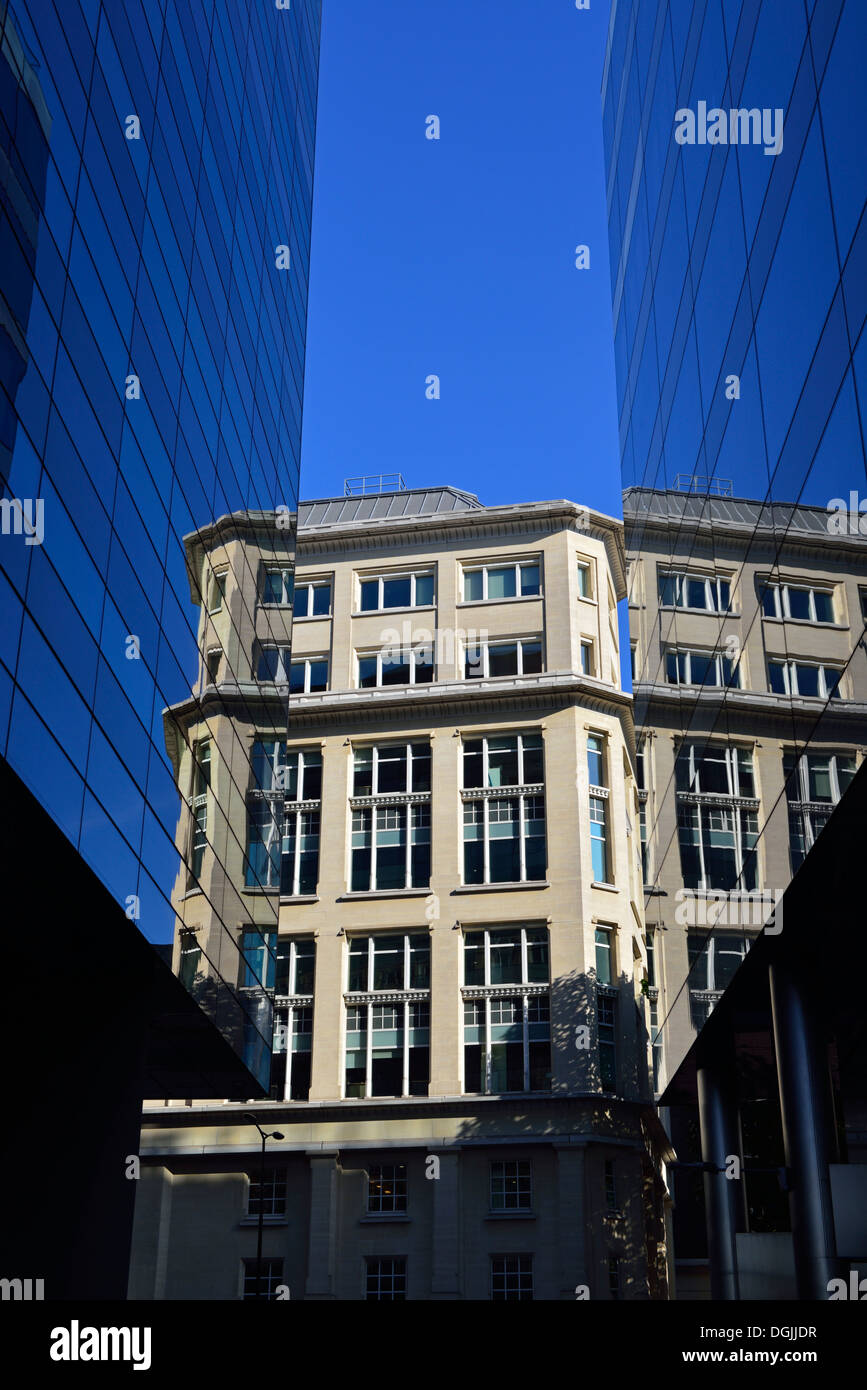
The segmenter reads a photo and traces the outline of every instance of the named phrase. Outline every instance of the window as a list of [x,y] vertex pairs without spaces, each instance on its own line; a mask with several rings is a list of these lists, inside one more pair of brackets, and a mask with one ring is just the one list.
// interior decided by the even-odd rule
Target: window
[[586,599],[591,598],[591,585],[590,566],[588,562],[578,561],[577,568],[577,579],[578,593],[579,597]]
[[595,961],[597,981],[603,984],[610,985],[614,982],[613,949],[613,933],[611,928],[605,927],[595,927]]
[[498,600],[520,597],[537,596],[541,594],[541,570],[538,562],[463,567],[463,602]]
[[466,648],[464,674],[467,679],[475,678],[535,674],[542,672],[542,644],[539,638],[491,642]]
[[835,667],[797,661],[768,660],[769,687],[772,692],[792,696],[827,698],[840,698],[839,683],[843,672]]
[[467,931],[464,938],[464,980],[462,991],[464,1010],[464,1090],[468,1093],[493,1093],[548,1090],[551,1084],[550,1015],[548,937],[546,927],[515,927],[491,930]]
[[532,1167],[530,1161],[498,1161],[490,1163],[490,1208],[492,1212],[515,1211],[530,1211],[532,1207]]
[[399,1213],[407,1211],[407,1173],[406,1166],[402,1164],[388,1164],[386,1165],[373,1165],[368,1169],[367,1180],[367,1213]]
[[243,1292],[244,1300],[260,1298],[273,1301],[277,1296],[277,1289],[283,1282],[283,1258],[265,1258],[259,1263],[256,1258],[243,1260],[244,1275]]
[[285,743],[277,740],[255,740],[252,751],[252,786],[248,794],[248,835],[246,881],[247,887],[278,888],[283,895],[294,896],[315,894],[318,878],[322,764],[321,753],[316,749],[287,750]]
[[211,614],[221,611],[224,603],[228,570],[213,575],[210,587],[209,610]]
[[275,968],[275,989],[276,999],[270,1095],[273,1099],[306,1101],[309,1097],[312,1051],[314,971],[315,967],[315,941],[311,938],[284,938],[277,940]]
[[702,610],[722,614],[728,613],[730,606],[730,580],[721,576],[710,576],[687,572],[659,572],[659,601],[661,606]]
[[788,808],[792,873],[796,872],[830,817],[831,811],[852,781],[856,768],[854,756],[845,754],[806,754],[786,753],[783,760]]
[[495,1301],[531,1301],[533,1297],[533,1256],[528,1254],[491,1256],[491,1298]]
[[618,1209],[617,1199],[615,1165],[613,1160],[605,1160],[604,1167],[604,1176],[606,1207],[609,1212],[616,1212]]
[[393,891],[429,886],[430,879],[430,811],[431,759],[430,744],[401,744],[356,748],[354,755],[353,793],[351,800],[351,892]]
[[608,1260],[608,1279],[609,1293],[612,1300],[619,1300],[621,1297],[621,1287],[620,1260],[618,1256],[614,1255],[609,1255]]
[[593,647],[593,642],[589,640],[582,640],[580,643],[580,669],[582,673],[590,676],[594,675]]
[[689,965],[690,1009],[693,1026],[698,1030],[703,1027],[713,1009],[716,1001],[732,980],[751,943],[745,936],[718,932],[690,932],[687,940]]
[[207,846],[208,806],[208,791],[211,775],[211,746],[210,739],[203,739],[196,742],[193,747],[193,766],[191,808],[193,821],[190,853],[188,885],[193,886],[201,877],[205,850]]
[[222,648],[215,648],[207,650],[206,659],[206,669],[208,682],[215,685],[218,683],[222,654]]
[[328,659],[323,657],[292,661],[289,670],[289,688],[290,694],[317,693],[326,691],[328,683]]
[[291,606],[293,602],[294,590],[294,581],[293,570],[286,568],[269,568],[264,573],[262,604],[269,605]]
[[260,652],[257,670],[257,680],[261,682],[287,682],[290,678],[290,646],[263,646]]
[[367,1257],[366,1262],[366,1301],[406,1301],[406,1257]]
[[601,735],[588,735],[587,744],[588,772],[590,787],[589,805],[592,873],[594,882],[609,883],[611,868],[610,863],[607,816],[607,789],[605,767],[605,742]]
[[357,666],[357,688],[372,688],[386,686],[431,683],[434,678],[434,666],[432,645],[428,644],[412,648],[387,647],[375,653],[358,653],[356,658]]
[[285,1167],[266,1167],[263,1174],[258,1164],[249,1178],[247,1212],[248,1216],[257,1216],[261,1213],[265,1217],[279,1217],[285,1215],[287,1206],[287,1176]]
[[[465,739],[463,745],[464,884],[543,881],[546,867],[545,815],[542,736],[535,733]],[[492,788],[509,794],[492,795]]]
[[434,576],[432,572],[425,571],[396,575],[368,576],[359,577],[359,612],[371,612],[399,608],[427,607],[434,604]]
[[666,653],[666,681],[671,684],[740,688],[740,666],[725,654],[685,649],[679,650],[669,649]]
[[191,990],[199,970],[202,952],[195,934],[191,931],[182,931],[180,939],[180,954],[178,974],[181,981],[187,989]]
[[429,1076],[430,984],[430,938],[425,932],[354,937],[349,944],[346,1001],[345,1086],[346,1097],[427,1095]]
[[323,580],[300,583],[295,586],[293,608],[293,621],[297,619],[329,616],[331,612],[331,580]]
[[241,934],[241,988],[263,988],[273,990],[275,986],[277,949],[276,932],[272,930],[262,930],[252,927],[243,930]]
[[753,852],[758,839],[758,826],[752,756],[749,750],[718,744],[687,744],[677,754],[675,768],[681,869],[685,885],[688,889],[729,891],[738,883],[750,892],[757,887],[756,857]]
[[777,583],[768,583],[760,587],[760,593],[763,615],[767,617],[780,618],[817,623],[834,623],[833,590]]
[[599,1057],[600,1078],[603,1091],[614,1092],[617,1088],[616,1033],[616,996],[613,990],[609,991],[597,985],[597,1022]]

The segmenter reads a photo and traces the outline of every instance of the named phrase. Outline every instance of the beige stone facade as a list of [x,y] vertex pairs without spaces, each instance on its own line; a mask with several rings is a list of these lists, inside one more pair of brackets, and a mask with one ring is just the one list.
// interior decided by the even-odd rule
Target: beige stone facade
[[[202,796],[208,833],[194,880],[185,866],[175,887],[176,966],[199,991],[212,989],[215,971],[242,987],[250,971],[275,991],[273,1097],[252,1107],[262,1126],[284,1136],[268,1142],[266,1257],[271,1291],[284,1284],[295,1298],[562,1298],[663,1297],[667,1286],[664,1163],[668,1148],[652,1107],[632,701],[621,687],[616,603],[626,594],[622,524],[565,501],[487,508],[454,488],[380,497],[367,509],[337,501],[306,504],[300,510],[292,624],[289,588],[268,579],[273,516],[232,517],[190,540],[193,593],[209,571],[226,574],[222,608],[201,618],[202,676],[192,699],[165,717],[184,807],[177,848],[187,859]],[[259,1140],[242,1104],[147,1109],[131,1291],[137,1298],[240,1297],[255,1254]],[[198,780],[191,750],[209,739],[209,787]]]

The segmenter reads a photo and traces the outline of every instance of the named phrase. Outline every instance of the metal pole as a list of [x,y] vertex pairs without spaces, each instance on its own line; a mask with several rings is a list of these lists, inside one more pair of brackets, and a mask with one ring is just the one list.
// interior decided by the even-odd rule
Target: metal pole
[[716,1169],[704,1173],[706,1218],[712,1299],[716,1301],[736,1301],[740,1298],[736,1240],[736,1182],[726,1176],[727,1158],[740,1155],[734,1092],[730,1069],[718,1060],[705,1057],[697,1066],[697,1082],[702,1160]]
[[263,1282],[262,1259],[264,1212],[265,1178],[265,1151],[267,1135],[261,1131],[261,1139],[260,1186],[257,1240],[257,1298],[263,1297]]

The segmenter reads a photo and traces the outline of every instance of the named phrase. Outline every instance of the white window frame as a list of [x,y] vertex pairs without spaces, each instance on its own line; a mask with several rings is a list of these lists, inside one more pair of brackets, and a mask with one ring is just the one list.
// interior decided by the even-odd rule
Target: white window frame
[[[517,982],[491,984],[491,936],[503,930],[515,930],[516,924],[464,929],[461,945],[461,981],[462,1011],[461,1015],[462,1063],[466,1045],[466,1005],[482,1006],[484,1014],[484,1040],[482,1046],[481,1069],[482,1092],[466,1091],[466,1076],[463,1082],[463,1094],[507,1094],[492,1090],[493,1069],[492,1057],[492,1009],[507,1001],[520,1006],[523,1056],[523,1093],[540,1094],[531,1091],[530,1042],[530,1024],[539,1021],[530,1018],[531,1001],[543,1001],[548,1007],[548,1042],[553,1066],[553,1046],[551,1012],[551,982],[550,933],[548,937],[548,981],[529,981],[527,924],[520,924],[521,980]],[[467,985],[465,976],[467,940],[483,936],[484,956],[484,983],[480,985]],[[531,924],[529,930],[538,930],[539,924]]]
[[[665,649],[666,673],[666,683],[679,686],[700,686],[707,688],[741,689],[740,660],[731,662],[732,670],[732,680],[727,683],[724,679],[724,661],[729,660],[724,653],[696,648],[670,647]],[[707,661],[713,665],[714,680],[710,681],[694,681],[692,677],[692,661],[694,657]],[[678,677],[676,681],[671,680],[668,668],[668,660],[672,657],[676,658]],[[681,658],[684,662],[685,678],[680,678]]]
[[[281,575],[282,596],[281,600],[267,600],[264,595],[264,587],[260,606],[267,607],[292,607],[294,600],[294,582],[295,572],[292,567],[277,565],[265,565],[265,583],[267,583],[268,577],[277,574]],[[287,594],[292,594],[288,598]]]
[[[291,872],[291,885],[288,896],[300,896],[300,874],[303,826],[305,816],[316,814],[319,818],[319,836],[321,857],[321,795],[317,798],[308,798],[303,795],[306,765],[304,756],[312,754],[319,758],[319,765],[321,770],[324,762],[320,749],[310,747],[285,749],[285,758],[298,754],[298,767],[297,786],[299,795],[291,799],[287,793],[284,804],[284,816],[282,834],[282,842],[287,841],[290,837],[288,833],[290,822],[290,817],[294,817],[295,845]],[[281,880],[283,856],[281,843]]]
[[[261,1195],[264,1199],[264,1221],[285,1218],[288,1207],[288,1178],[286,1165],[266,1165],[264,1186],[261,1180],[261,1169],[256,1164],[255,1172],[248,1174],[246,1213],[248,1217],[258,1217],[258,1212],[250,1211],[255,1187],[265,1187]],[[282,1191],[282,1205],[277,1205]]]
[[[783,674],[784,689],[783,694],[788,697],[832,699],[843,699],[839,684],[844,674],[843,669],[827,663],[820,663],[793,658],[781,658],[768,656],[768,685],[770,693],[780,693],[772,691],[770,670],[772,666],[781,667]],[[808,667],[819,672],[819,694],[801,696],[798,687],[798,667]],[[832,692],[827,679],[827,673],[832,673],[839,678]]]
[[[517,738],[518,775],[523,779],[524,769],[524,738],[542,738],[542,750],[544,756],[544,741],[539,733],[515,733],[508,731],[504,733],[489,733],[481,735],[483,763],[483,787],[461,788],[461,798],[463,811],[462,828],[471,822],[483,826],[483,857],[484,875],[481,886],[504,882],[490,878],[491,804],[495,801],[518,801],[518,830],[520,878],[514,882],[543,882],[543,880],[528,879],[526,857],[528,835],[525,828],[529,821],[535,821],[539,817],[527,815],[527,801],[541,799],[543,803],[544,837],[547,857],[547,802],[545,792],[546,782],[529,784],[522,780],[514,787],[505,786],[493,788],[489,787],[489,740],[504,738]],[[468,822],[465,817],[466,806],[471,803],[482,806],[482,819]],[[464,773],[465,742],[477,739],[469,738],[462,741],[461,752],[461,783]],[[465,867],[463,846],[467,838],[462,833],[461,844],[461,866],[462,882]]]
[[[429,1086],[430,1082],[430,1029],[431,985],[420,989],[411,987],[411,937],[427,936],[430,942],[429,933],[417,929],[377,933],[360,932],[357,937],[367,941],[367,986],[361,991],[350,991],[350,949],[345,951],[344,980],[344,1030],[341,1085],[345,1097],[347,1060],[346,1035],[351,1031],[364,1033],[366,1051],[364,1099],[373,1098],[373,1038],[374,1030],[374,1009],[386,1007],[391,1009],[400,1020],[395,1031],[402,1031],[402,1098],[410,1095],[409,1059],[411,1030],[419,1026],[413,1022],[413,1008],[423,1005],[427,1011]],[[399,936],[403,938],[403,986],[396,988],[374,989],[375,939],[383,937]],[[365,1029],[349,1029],[348,1018],[350,1008],[364,1012]]]
[[[677,609],[696,612],[707,612],[719,615],[729,615],[733,612],[732,605],[732,577],[723,573],[711,575],[702,572],[677,569],[659,569],[657,589],[660,609]],[[687,582],[704,583],[706,602],[704,606],[697,608],[682,601],[686,591]],[[664,603],[661,594],[662,581],[672,578],[675,582],[675,597],[673,603]],[[729,598],[726,606],[722,606],[720,591],[720,582],[728,584],[729,590]]]
[[[205,671],[206,683],[215,685],[219,684],[219,678],[220,668],[224,654],[222,646],[215,646],[207,649],[205,656]],[[216,658],[216,664],[215,669],[212,673],[211,666],[212,658]]]
[[[467,680],[490,679],[490,666],[489,655],[491,648],[513,646],[517,647],[517,671],[501,678],[508,678],[512,675],[521,676],[525,674],[523,670],[523,645],[538,645],[540,652],[540,663],[542,668],[541,672],[528,672],[529,676],[543,674],[545,668],[543,639],[541,635],[530,635],[525,637],[492,639],[472,646],[467,642],[464,646],[463,678]],[[471,650],[480,651],[482,659],[482,670],[476,675],[467,675],[467,659]]]
[[[355,605],[353,616],[363,616],[379,612],[398,612],[410,609],[435,607],[437,599],[436,590],[436,573],[434,568],[428,567],[389,573],[370,574],[360,573],[356,574]],[[411,601],[409,605],[391,605],[386,607],[384,603],[384,586],[387,581],[409,578],[411,582]],[[362,584],[378,583],[377,598],[377,607],[368,609],[361,609]],[[433,581],[433,596],[429,602],[419,603],[416,596],[417,579],[430,577]]]
[[595,662],[594,643],[592,639],[582,638],[580,641],[579,651],[580,667],[581,673],[587,675],[593,678],[595,674]]
[[260,643],[260,665],[267,652],[277,651],[278,655],[276,674],[272,677],[257,676],[257,683],[262,684],[272,684],[287,683],[289,679],[289,669],[291,662],[291,648],[289,644],[269,643]]
[[[296,573],[295,578],[293,601],[293,621],[317,620],[322,621],[331,617],[333,612],[333,585],[332,578],[312,579],[301,577]],[[328,613],[316,614],[311,612],[312,602],[311,595],[314,589],[328,588],[329,594]],[[305,589],[308,593],[307,606],[308,611],[304,614],[295,611],[299,593]]]
[[[489,1211],[492,1215],[513,1212],[531,1212],[533,1208],[533,1165],[530,1159],[489,1160]],[[507,1184],[511,1179],[515,1184],[516,1204],[510,1205],[506,1202]],[[495,1169],[503,1170],[497,1175],[502,1180],[502,1194],[495,1194]],[[503,1199],[501,1204],[495,1204],[495,1195],[502,1195]]]
[[313,664],[324,664],[326,668],[326,691],[317,691],[312,693],[319,694],[326,694],[330,678],[330,664],[327,656],[296,656],[289,664],[290,668],[294,666],[303,664],[305,669],[305,677],[303,691],[292,692],[296,695],[311,693],[310,689],[311,675],[311,668]]
[[208,614],[215,614],[222,611],[226,596],[225,592],[229,570],[225,568],[212,573],[210,584],[210,590],[208,600]]
[[[831,598],[832,616],[835,607],[833,586],[814,585],[779,581],[760,582],[760,609],[763,618],[772,618],[809,623],[825,626],[837,625],[834,615],[831,619],[819,619],[816,614],[815,594],[822,594]],[[792,618],[789,595],[792,590],[808,594],[810,612],[807,618]],[[766,594],[773,595],[775,613],[767,614],[764,609],[764,598]]]
[[[408,662],[410,678],[409,682],[393,683],[396,687],[408,685],[432,685],[436,679],[436,665],[432,644],[422,643],[412,647],[387,647],[376,650],[355,650],[355,689],[383,688],[383,657],[387,652],[391,657],[399,652],[401,663],[408,657]],[[361,686],[360,667],[361,660],[376,660],[376,683],[375,687]],[[431,666],[432,676],[430,681],[416,681],[417,664],[414,658],[419,653],[428,654],[431,661],[423,663]]]
[[[461,562],[461,602],[466,603],[493,602],[514,602],[518,600],[540,599],[543,594],[542,556],[537,559],[489,561],[481,563]],[[488,593],[488,573],[492,570],[503,570],[511,567],[515,569],[516,593],[508,597],[490,599]],[[539,572],[539,588],[537,594],[521,594],[521,572],[522,568],[536,568]],[[466,574],[479,572],[483,574],[483,595],[481,599],[466,599]]]
[[594,602],[594,592],[592,568],[591,561],[578,558],[577,563],[577,569],[581,577],[578,582],[578,598],[584,600]]

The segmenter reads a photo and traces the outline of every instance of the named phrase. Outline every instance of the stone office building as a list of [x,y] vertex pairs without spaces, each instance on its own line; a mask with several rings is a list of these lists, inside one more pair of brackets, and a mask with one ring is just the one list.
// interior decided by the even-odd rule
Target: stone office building
[[[175,967],[194,991],[208,989],[226,933],[211,921],[212,875],[226,873],[233,885],[233,920],[244,983],[273,990],[275,1056],[269,1102],[151,1106],[145,1111],[130,1296],[141,1299],[277,1297],[328,1299],[637,1299],[667,1296],[665,1164],[671,1153],[651,1102],[632,700],[621,688],[616,603],[626,595],[623,524],[564,500],[485,508],[473,495],[444,486],[302,503],[294,572],[268,553],[274,514],[235,514],[188,539],[191,595],[211,595],[201,615],[202,675],[190,699],[166,712],[166,733],[184,803],[177,838],[185,865],[176,885]],[[274,735],[288,693],[289,730]],[[256,1122],[269,1133],[263,1169]],[[261,1266],[256,1257],[259,1215],[265,1224]]]

